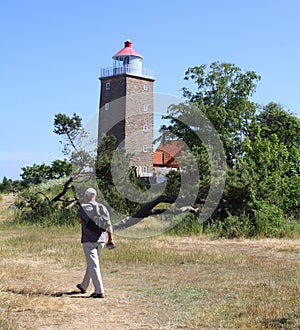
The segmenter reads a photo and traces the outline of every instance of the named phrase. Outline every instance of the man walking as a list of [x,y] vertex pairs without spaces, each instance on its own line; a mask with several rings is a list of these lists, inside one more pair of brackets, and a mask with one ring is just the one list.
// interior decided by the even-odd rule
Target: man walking
[[[87,288],[88,288],[91,278],[94,286],[94,293],[89,297],[96,298],[104,298],[104,290],[101,272],[100,269],[100,263],[99,259],[101,251],[105,244],[106,236],[106,231],[108,235],[108,241],[106,246],[110,248],[116,247],[113,240],[113,231],[109,214],[105,206],[97,202],[96,201],[97,191],[93,188],[88,188],[85,192],[84,198],[85,202],[80,207],[78,211],[78,221],[81,225],[81,243],[82,243],[87,265],[85,274],[83,280],[77,287],[82,293],[86,293]],[[102,221],[106,224],[103,225],[104,230],[93,230],[88,226],[88,222],[97,214],[101,216]]]

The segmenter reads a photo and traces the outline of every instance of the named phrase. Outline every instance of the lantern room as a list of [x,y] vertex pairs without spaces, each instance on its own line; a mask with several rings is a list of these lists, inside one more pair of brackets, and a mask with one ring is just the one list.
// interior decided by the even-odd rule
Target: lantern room
[[118,73],[118,71],[122,71],[122,73],[126,73],[139,76],[142,75],[142,63],[143,57],[136,51],[132,48],[132,43],[130,40],[126,40],[124,44],[124,48],[122,49],[118,52],[112,57],[113,61],[113,66],[115,73]]

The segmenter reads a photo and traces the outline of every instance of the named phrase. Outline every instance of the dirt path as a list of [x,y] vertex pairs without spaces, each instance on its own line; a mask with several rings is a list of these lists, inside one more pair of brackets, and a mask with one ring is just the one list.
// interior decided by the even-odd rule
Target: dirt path
[[[143,279],[146,274],[154,273],[160,271],[148,266],[140,266],[137,275],[135,267],[126,267],[126,269],[111,272],[103,271],[103,276],[106,289],[105,299],[89,299],[90,290],[87,294],[79,294],[74,286],[83,275],[83,269],[66,269],[54,264],[43,265],[38,262],[25,260],[26,267],[30,269],[30,274],[24,275],[24,279],[16,278],[6,282],[5,286],[2,290],[1,296],[12,301],[12,305],[20,306],[7,312],[9,318],[21,329],[58,329],[67,330],[72,329],[76,330],[87,329],[114,329],[118,330],[135,329],[175,329],[174,324],[170,319],[167,312],[159,311],[153,301],[148,300],[144,294],[137,295],[137,290],[143,292],[147,285]],[[15,261],[17,269],[21,261]]]

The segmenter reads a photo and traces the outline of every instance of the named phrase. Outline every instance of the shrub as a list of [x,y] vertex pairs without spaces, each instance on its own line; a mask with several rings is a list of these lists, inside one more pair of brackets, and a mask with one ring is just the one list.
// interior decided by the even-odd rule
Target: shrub
[[248,215],[244,214],[238,215],[230,215],[223,221],[217,221],[209,223],[205,228],[205,233],[215,234],[217,237],[232,238],[250,237],[254,235],[254,227],[251,220],[250,220]]
[[254,205],[254,212],[255,224],[256,232],[258,236],[271,237],[276,237],[281,236],[284,228],[285,221],[283,211],[278,207],[266,201],[256,201]]
[[[49,184],[45,185],[44,184],[32,186],[23,191],[19,198],[15,201],[16,211],[14,221],[16,223],[31,224],[46,227],[54,225],[73,225],[77,223],[77,207],[67,208],[68,202],[58,201],[52,202],[51,197],[56,195],[58,191],[62,191],[60,185],[54,180],[51,185],[49,180]],[[72,196],[67,194],[66,199],[67,201]]]
[[197,217],[194,215],[190,213],[188,213],[183,216],[182,220],[175,225],[169,232],[172,234],[186,235],[187,234],[198,234],[203,232],[203,224],[199,222]]
[[31,200],[30,206],[23,208],[21,203],[16,203],[18,210],[15,217],[14,222],[17,223],[36,225],[44,227],[59,225],[74,226],[77,222],[77,208],[75,207],[68,209],[65,208],[64,205],[51,204],[50,205],[48,201],[37,196]]

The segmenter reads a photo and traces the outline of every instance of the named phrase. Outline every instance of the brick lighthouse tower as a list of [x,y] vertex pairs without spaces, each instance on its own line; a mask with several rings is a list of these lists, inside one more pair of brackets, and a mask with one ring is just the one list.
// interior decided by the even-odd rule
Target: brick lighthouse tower
[[136,51],[132,47],[131,40],[126,40],[123,48],[112,57],[113,61],[113,67],[101,69],[100,76],[101,85],[100,92],[99,122],[98,127],[98,140],[100,144],[102,134],[113,135],[117,138],[117,146],[124,148],[128,153],[133,154],[131,165],[137,167],[137,175],[141,177],[149,177],[153,175],[153,119],[154,115],[153,104],[153,88],[154,78],[153,71],[142,66],[143,57]]

